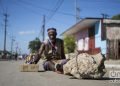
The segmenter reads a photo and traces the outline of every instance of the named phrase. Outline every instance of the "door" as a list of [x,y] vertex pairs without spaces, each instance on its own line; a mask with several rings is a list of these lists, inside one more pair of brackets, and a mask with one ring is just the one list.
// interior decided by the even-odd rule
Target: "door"
[[[88,29],[88,33],[89,35],[88,34],[89,38],[89,50],[92,51],[95,49],[95,26],[93,26]],[[91,51],[91,53],[92,53],[92,52]]]

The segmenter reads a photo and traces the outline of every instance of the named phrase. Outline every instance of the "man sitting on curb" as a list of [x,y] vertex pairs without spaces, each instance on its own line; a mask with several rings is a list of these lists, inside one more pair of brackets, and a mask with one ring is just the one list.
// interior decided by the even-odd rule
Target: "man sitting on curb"
[[30,64],[37,64],[40,59],[42,54],[44,53],[44,54],[46,58],[46,59],[43,63],[43,67],[45,71],[55,71],[59,73],[63,73],[63,65],[67,63],[66,62],[69,60],[65,59],[64,49],[64,45],[63,40],[62,40],[58,38],[56,38],[57,34],[57,32],[55,28],[50,28],[47,30],[49,39],[48,39],[42,43],[41,47],[40,47],[39,51],[36,55],[34,61],[31,61]]

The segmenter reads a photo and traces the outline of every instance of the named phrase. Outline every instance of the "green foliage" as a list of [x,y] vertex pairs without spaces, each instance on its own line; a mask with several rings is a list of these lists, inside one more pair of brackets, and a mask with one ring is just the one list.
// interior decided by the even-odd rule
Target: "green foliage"
[[28,49],[30,49],[30,52],[33,53],[34,53],[39,50],[39,49],[41,45],[41,40],[40,42],[39,38],[36,37],[35,39],[29,42]]
[[120,20],[120,14],[118,14],[114,16],[111,18],[115,20]]
[[64,37],[63,41],[64,39],[64,45],[65,53],[70,53],[74,52],[76,46],[75,42],[75,38],[72,36],[68,36]]

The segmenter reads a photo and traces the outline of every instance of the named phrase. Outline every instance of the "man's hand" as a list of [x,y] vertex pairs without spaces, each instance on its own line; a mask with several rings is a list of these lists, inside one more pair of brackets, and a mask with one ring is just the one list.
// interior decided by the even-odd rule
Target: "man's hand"
[[40,58],[39,54],[36,54],[34,60],[33,59],[33,64],[37,64],[39,62]]

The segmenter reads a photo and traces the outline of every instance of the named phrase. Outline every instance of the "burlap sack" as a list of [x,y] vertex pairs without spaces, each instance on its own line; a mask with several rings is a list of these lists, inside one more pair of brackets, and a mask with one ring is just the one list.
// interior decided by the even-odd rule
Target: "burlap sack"
[[74,77],[79,78],[101,78],[105,73],[106,72],[104,64],[104,58],[101,53],[94,55],[90,55],[86,53],[81,53],[83,54],[80,54],[67,62],[63,67],[64,74],[72,74]]

